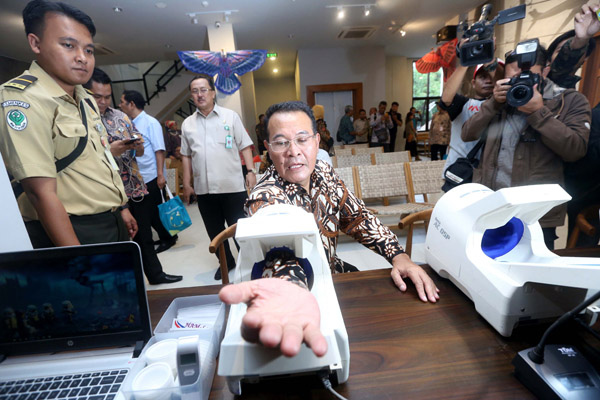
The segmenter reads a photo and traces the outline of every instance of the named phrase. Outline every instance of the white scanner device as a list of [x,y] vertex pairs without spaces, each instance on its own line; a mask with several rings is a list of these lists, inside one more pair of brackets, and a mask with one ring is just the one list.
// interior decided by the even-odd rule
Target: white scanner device
[[251,217],[238,220],[236,232],[236,240],[241,247],[233,279],[234,283],[251,280],[251,273],[255,263],[263,261],[267,252],[275,247],[286,247],[294,251],[296,257],[309,259],[314,275],[314,281],[311,291],[318,303],[321,315],[320,328],[327,342],[328,350],[324,356],[318,357],[303,343],[297,356],[285,358],[278,349],[270,349],[259,344],[249,343],[242,338],[240,330],[242,319],[248,307],[244,304],[231,305],[224,338],[221,344],[218,373],[226,378],[230,391],[234,394],[241,395],[241,381],[256,382],[262,378],[290,374],[302,374],[324,371],[328,373],[335,383],[343,383],[348,379],[350,358],[348,337],[333,284],[330,268],[323,247],[319,232],[313,215],[298,207],[287,205],[271,205],[260,210]]
[[434,208],[426,237],[425,250],[426,261],[441,277],[448,278],[474,302],[476,310],[503,336],[510,336],[515,325],[559,316],[582,302],[588,289],[600,287],[600,258],[561,257],[548,250],[545,244],[541,227],[538,220],[554,207],[572,198],[557,184],[525,186],[501,189],[495,192],[480,184],[469,183],[456,187],[441,197]]

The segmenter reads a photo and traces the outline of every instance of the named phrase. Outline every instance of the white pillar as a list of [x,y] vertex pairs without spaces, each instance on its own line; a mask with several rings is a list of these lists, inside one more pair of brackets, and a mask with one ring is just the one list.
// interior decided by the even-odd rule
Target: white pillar
[[0,220],[4,228],[0,230],[0,253],[5,252],[10,252],[27,250],[31,250],[32,246],[14,196],[1,154],[0,157],[0,203],[3,207],[0,207]]
[[[222,22],[219,28],[212,24],[207,26],[207,32],[210,51],[217,52],[225,51],[226,52],[235,51],[236,49],[235,41],[233,31],[232,24]],[[221,94],[217,89],[217,94],[216,98],[219,105],[233,110],[237,112],[243,120],[243,112],[241,95],[239,90],[230,95]]]

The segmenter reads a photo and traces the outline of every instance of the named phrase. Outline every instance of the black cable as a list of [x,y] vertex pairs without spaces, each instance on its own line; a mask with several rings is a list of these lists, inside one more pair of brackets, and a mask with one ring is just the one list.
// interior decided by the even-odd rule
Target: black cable
[[528,356],[530,360],[537,364],[543,363],[544,359],[544,350],[545,344],[550,333],[558,326],[562,324],[567,320],[578,314],[582,310],[589,306],[591,304],[600,299],[600,291],[580,304],[570,311],[564,314],[547,329],[544,333],[541,340],[538,344],[532,351],[528,352]]

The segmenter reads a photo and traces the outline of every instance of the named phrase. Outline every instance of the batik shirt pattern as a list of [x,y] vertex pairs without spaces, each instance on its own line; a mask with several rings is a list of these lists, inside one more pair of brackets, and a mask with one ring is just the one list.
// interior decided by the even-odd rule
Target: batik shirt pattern
[[[340,230],[370,249],[383,256],[391,263],[392,259],[403,252],[396,236],[385,226],[366,208],[365,204],[352,193],[329,165],[322,161],[318,160],[310,179],[310,194],[301,185],[288,182],[279,176],[274,166],[269,167],[248,198],[245,207],[246,215],[251,216],[260,209],[269,205],[278,204],[287,204],[297,206],[313,214],[319,230],[326,256],[329,262],[332,273],[340,273],[347,272],[344,268],[344,262],[336,256],[336,249]],[[300,274],[297,267],[286,263],[288,280],[295,281],[306,287],[307,283],[304,274]],[[286,275],[279,265],[278,276]]]
[[[135,156],[135,150],[129,150],[118,157],[114,157],[118,164],[120,173],[127,196],[131,199],[141,198],[148,193],[147,189],[139,170]],[[107,131],[109,144],[118,140],[131,139],[135,133],[138,137],[142,136],[137,130],[127,115],[120,111],[108,107],[102,117],[102,121]]]

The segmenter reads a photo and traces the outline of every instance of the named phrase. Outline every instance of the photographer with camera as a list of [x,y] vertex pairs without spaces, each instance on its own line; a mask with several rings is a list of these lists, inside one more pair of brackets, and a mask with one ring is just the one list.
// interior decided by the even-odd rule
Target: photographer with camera
[[[473,182],[480,183],[494,190],[516,186],[556,183],[564,186],[563,162],[576,161],[585,155],[590,131],[590,106],[585,96],[575,90],[561,88],[545,77],[549,68],[545,68],[547,55],[545,50],[539,44],[538,39],[519,43],[515,51],[506,55],[505,78],[496,82],[492,97],[483,103],[480,110],[463,125],[461,138],[465,141],[476,141],[486,131],[487,137],[479,165],[473,172]],[[540,221],[548,249],[554,249],[555,227],[563,224],[567,205],[561,205],[548,212]]]

